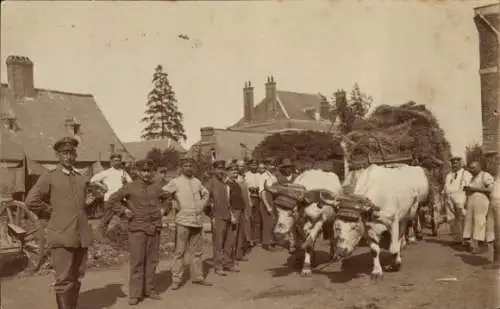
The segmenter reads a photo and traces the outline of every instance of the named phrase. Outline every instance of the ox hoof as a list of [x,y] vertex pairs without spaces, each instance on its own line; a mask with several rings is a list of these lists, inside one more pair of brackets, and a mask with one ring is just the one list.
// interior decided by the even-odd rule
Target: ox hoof
[[310,269],[302,269],[301,273],[300,274],[301,277],[311,277],[312,275],[312,270]]
[[383,272],[372,272],[371,275],[371,280],[376,281],[381,280],[383,276]]
[[394,262],[391,266],[390,264],[389,270],[392,272],[399,272],[401,270],[402,264],[401,262]]

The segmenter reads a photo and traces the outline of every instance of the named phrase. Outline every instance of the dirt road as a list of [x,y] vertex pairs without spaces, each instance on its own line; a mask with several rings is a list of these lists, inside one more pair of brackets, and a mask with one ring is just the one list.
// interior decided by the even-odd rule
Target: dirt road
[[[322,270],[318,269],[311,278],[301,278],[293,267],[294,262],[286,250],[270,253],[258,248],[251,252],[249,260],[240,264],[241,272],[222,278],[209,273],[207,279],[214,283],[214,287],[198,287],[188,283],[178,291],[170,291],[170,261],[161,261],[158,271],[159,291],[163,297],[162,301],[147,300],[135,308],[162,309],[166,308],[227,309],[239,308],[243,309],[258,308],[294,309],[311,308],[352,309],[500,309],[500,304],[494,295],[498,290],[498,273],[480,268],[488,261],[489,253],[474,256],[450,247],[447,243],[447,236],[442,236],[437,239],[427,239],[404,250],[403,257],[403,267],[399,273],[386,273],[382,281],[372,282],[369,276],[371,261],[366,248],[361,248],[342,265],[334,264]],[[83,282],[83,287],[79,309],[128,308],[126,293],[127,266],[118,269],[89,272]],[[18,279],[4,280],[2,292],[3,309],[55,309],[54,295],[50,292],[51,275]],[[321,240],[317,247],[317,261],[326,260],[327,244]],[[457,281],[439,281],[439,279],[452,277]],[[204,265],[209,269],[210,259]]]

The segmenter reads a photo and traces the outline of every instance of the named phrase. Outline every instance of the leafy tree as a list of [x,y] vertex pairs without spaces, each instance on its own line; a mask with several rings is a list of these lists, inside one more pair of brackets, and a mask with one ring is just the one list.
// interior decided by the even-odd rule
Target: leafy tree
[[475,143],[477,144],[470,145],[466,147],[465,160],[465,162],[468,166],[471,162],[475,161],[479,161],[483,164],[485,163],[483,150],[481,146],[482,145]]
[[178,166],[180,159],[180,154],[173,149],[168,148],[163,150],[157,148],[153,148],[147,153],[146,158],[153,161],[157,167],[166,167],[170,171],[175,170]]
[[337,91],[334,95],[333,101],[335,102],[335,106],[334,110],[339,117],[340,123],[340,129],[342,133],[346,134],[361,126],[365,117],[369,110],[373,101],[372,97],[367,95],[361,91],[357,83],[355,83],[350,93],[348,99],[344,90]]
[[145,115],[140,122],[147,124],[143,131],[142,138],[148,140],[153,140],[170,138],[176,141],[187,139],[183,123],[183,114],[179,111],[175,94],[168,79],[168,74],[164,72],[162,66],[158,65],[155,70],[152,81],[154,88],[149,92],[147,101]]

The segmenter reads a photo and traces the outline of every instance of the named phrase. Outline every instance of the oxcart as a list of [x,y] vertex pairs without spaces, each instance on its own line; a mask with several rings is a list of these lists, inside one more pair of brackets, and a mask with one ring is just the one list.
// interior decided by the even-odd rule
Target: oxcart
[[37,215],[28,209],[24,203],[15,200],[4,193],[0,198],[0,277],[9,276],[13,275],[15,271],[19,271],[27,268],[34,272],[38,271],[44,262],[46,257],[46,252],[45,248],[46,242],[44,225]]

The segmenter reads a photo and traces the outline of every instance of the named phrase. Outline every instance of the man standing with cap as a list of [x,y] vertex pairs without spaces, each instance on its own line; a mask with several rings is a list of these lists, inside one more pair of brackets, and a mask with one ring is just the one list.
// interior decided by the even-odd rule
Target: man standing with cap
[[213,174],[211,179],[207,181],[207,188],[210,197],[213,217],[213,263],[214,273],[219,276],[226,276],[224,271],[230,271],[234,270],[234,261],[232,258],[232,251],[234,246],[234,242],[236,234],[236,218],[233,217],[231,212],[229,188],[228,184],[229,180],[225,172],[225,161],[221,160],[213,162]]
[[239,215],[237,233],[235,249],[235,259],[240,261],[244,260],[244,257],[248,251],[251,241],[250,221],[251,211],[251,204],[249,191],[245,179],[245,162],[242,160],[237,160],[233,165],[230,171],[230,175],[234,183],[239,184],[239,190],[233,189],[233,202],[232,209],[238,208],[241,210]]
[[181,161],[181,174],[172,180],[162,188],[165,192],[175,199],[175,204],[178,210],[175,220],[176,226],[176,237],[174,259],[172,269],[173,281],[171,289],[176,291],[180,287],[184,272],[184,257],[187,249],[191,254],[191,269],[190,274],[194,284],[205,286],[213,285],[205,281],[203,274],[202,264],[203,246],[203,216],[205,207],[208,201],[209,195],[208,191],[194,175],[194,159],[190,157],[184,157]]
[[450,224],[450,231],[452,234],[454,239],[458,244],[462,244],[462,237],[466,212],[465,208],[466,200],[466,194],[464,190],[464,187],[469,185],[472,177],[470,173],[462,167],[461,157],[455,156],[450,159],[451,167],[451,171],[446,175],[444,191],[445,201],[446,219]]
[[[74,166],[77,156],[76,149],[79,141],[71,137],[66,137],[57,141],[53,147],[56,153],[59,163],[55,169],[44,173],[29,192],[24,203],[31,208],[50,207],[51,215],[47,227],[47,242],[51,250],[52,266],[55,272],[55,280],[54,287],[57,303],[59,309],[76,309],[78,301],[81,284],[79,280],[84,274],[87,260],[87,251],[93,240],[92,229],[89,224],[86,212],[86,206],[93,202],[93,197],[87,193],[89,178],[81,174]],[[45,201],[49,202],[48,206]]]
[[[124,184],[132,182],[132,180],[128,173],[123,169],[122,155],[117,153],[113,153],[110,157],[110,161],[111,167],[107,169],[95,174],[91,179],[92,182],[99,182],[103,183],[107,186],[108,190],[104,196],[104,206],[106,206],[106,203],[111,195],[119,190]],[[101,220],[99,228],[101,229],[101,233],[105,234],[104,233],[104,228],[109,222],[113,216],[113,211],[104,207],[104,214]]]
[[266,162],[267,164],[260,167],[261,174],[260,177],[259,191],[259,195],[261,202],[262,230],[262,248],[265,250],[271,251],[274,249],[275,245],[274,233],[273,232],[276,221],[276,217],[272,205],[267,205],[263,202],[265,193],[267,196],[267,200],[272,200],[272,197],[269,192],[265,191],[264,185],[266,182],[268,186],[270,186],[278,181],[275,175],[270,171],[274,170],[274,164],[271,159],[267,159]]
[[[128,218],[128,237],[130,252],[129,298],[129,305],[137,305],[143,297],[159,300],[160,298],[155,289],[154,282],[155,271],[159,260],[159,253],[160,235],[162,227],[162,217],[170,211],[162,199],[163,191],[158,183],[153,182],[154,168],[154,164],[150,159],[136,162],[138,173],[138,179],[126,184],[120,189],[110,196],[107,203],[109,208],[115,213],[120,216]],[[123,205],[122,201],[126,201],[126,206]]]

